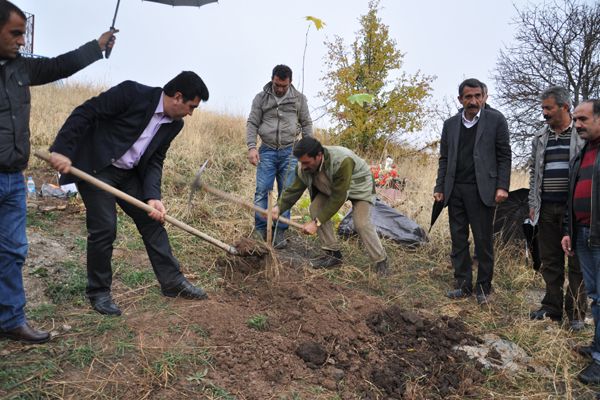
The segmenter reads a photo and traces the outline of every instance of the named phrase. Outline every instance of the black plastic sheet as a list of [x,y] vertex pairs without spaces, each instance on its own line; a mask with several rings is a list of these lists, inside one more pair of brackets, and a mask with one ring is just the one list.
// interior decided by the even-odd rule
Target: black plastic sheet
[[[427,242],[428,240],[425,230],[419,226],[416,222],[405,216],[378,198],[377,198],[371,212],[371,222],[375,225],[377,233],[383,237],[403,245],[414,246]],[[352,209],[339,224],[338,233],[340,236],[347,237],[357,234],[355,230],[352,215]]]

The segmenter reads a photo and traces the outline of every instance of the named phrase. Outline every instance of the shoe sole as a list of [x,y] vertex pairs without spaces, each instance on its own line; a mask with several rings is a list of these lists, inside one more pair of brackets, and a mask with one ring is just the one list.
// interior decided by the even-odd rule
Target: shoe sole
[[93,310],[99,313],[99,314],[111,316],[120,316],[122,315],[122,311],[119,310],[118,312],[109,312],[103,311],[95,307],[93,307]]
[[5,334],[0,334],[0,338],[16,341],[27,344],[40,344],[45,343],[51,340],[51,336],[49,334],[46,338],[35,340],[29,340],[21,338],[16,336]]
[[171,298],[180,298],[192,300],[203,300],[208,299],[208,295],[206,294],[205,294],[198,296],[181,295],[181,293],[168,293],[162,292],[163,296]]

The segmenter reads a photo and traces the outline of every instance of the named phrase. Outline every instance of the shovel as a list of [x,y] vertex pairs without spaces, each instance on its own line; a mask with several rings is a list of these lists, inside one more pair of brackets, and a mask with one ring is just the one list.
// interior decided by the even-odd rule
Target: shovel
[[[188,203],[189,202],[190,204],[194,193],[198,190],[203,190],[223,199],[242,206],[259,213],[266,218],[270,218],[269,211],[233,195],[210,186],[202,181],[202,175],[207,164],[208,159],[201,167],[195,177],[194,181],[192,182],[190,194]],[[282,216],[279,216],[277,220],[302,231],[303,229],[303,225]]]
[[[238,247],[234,247],[208,235],[166,214],[165,220],[170,223],[187,232],[198,237],[207,242],[226,251],[227,253],[239,256],[262,255],[262,250],[245,242],[238,244]],[[129,195],[72,166],[69,173],[99,188],[104,190],[121,199],[147,212],[152,212],[154,208],[132,196]],[[50,154],[46,151],[38,150],[34,152],[35,156],[50,163]]]

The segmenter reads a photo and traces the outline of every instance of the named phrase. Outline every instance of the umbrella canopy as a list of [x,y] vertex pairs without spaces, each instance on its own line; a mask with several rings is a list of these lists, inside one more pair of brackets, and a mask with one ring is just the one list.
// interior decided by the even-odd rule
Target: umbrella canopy
[[[215,3],[219,0],[141,0],[143,1],[147,1],[169,5],[174,6],[187,6],[200,7],[207,4],[211,3]],[[110,29],[115,31],[115,25],[120,3],[120,0],[117,0],[117,2],[113,19]],[[109,58],[112,48],[107,48],[105,51],[105,58]]]
[[147,1],[164,4],[174,6],[192,6],[199,7],[210,3],[214,3],[218,1],[216,0],[141,0],[143,1]]

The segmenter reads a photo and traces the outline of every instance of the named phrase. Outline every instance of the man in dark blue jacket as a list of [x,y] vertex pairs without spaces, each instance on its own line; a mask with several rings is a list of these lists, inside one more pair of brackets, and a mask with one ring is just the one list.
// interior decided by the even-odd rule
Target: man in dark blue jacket
[[38,59],[20,57],[19,48],[24,45],[24,36],[26,29],[26,16],[21,10],[9,1],[0,1],[0,337],[32,343],[43,343],[50,339],[48,332],[35,330],[28,323],[25,316],[24,307],[26,303],[22,277],[22,268],[27,254],[28,246],[26,234],[26,195],[23,171],[27,166],[30,150],[30,137],[29,124],[31,104],[29,86],[40,85],[70,76],[93,62],[102,58],[102,51],[113,46],[113,32],[106,32],[97,40],[90,41],[78,49],[54,58]]
[[[84,181],[78,182],[79,191],[86,207],[86,220],[88,232],[87,249],[87,266],[88,282],[86,294],[95,310],[102,314],[120,315],[121,311],[113,301],[111,294],[112,272],[111,263],[113,244],[116,237],[117,218],[115,204],[119,205],[134,221],[142,237],[152,266],[164,296],[203,299],[208,297],[203,290],[192,285],[181,273],[177,259],[173,255],[166,231],[163,225],[166,211],[161,199],[161,183],[163,163],[171,142],[184,126],[182,118],[192,114],[201,101],[209,100],[208,89],[200,77],[190,70],[179,74],[162,88],[150,87],[131,81],[126,81],[87,101],[75,109],[60,130],[51,149],[51,165],[66,175],[72,165],[116,188],[152,206],[155,210],[149,214]],[[73,181],[73,177],[65,176],[62,183]]]

